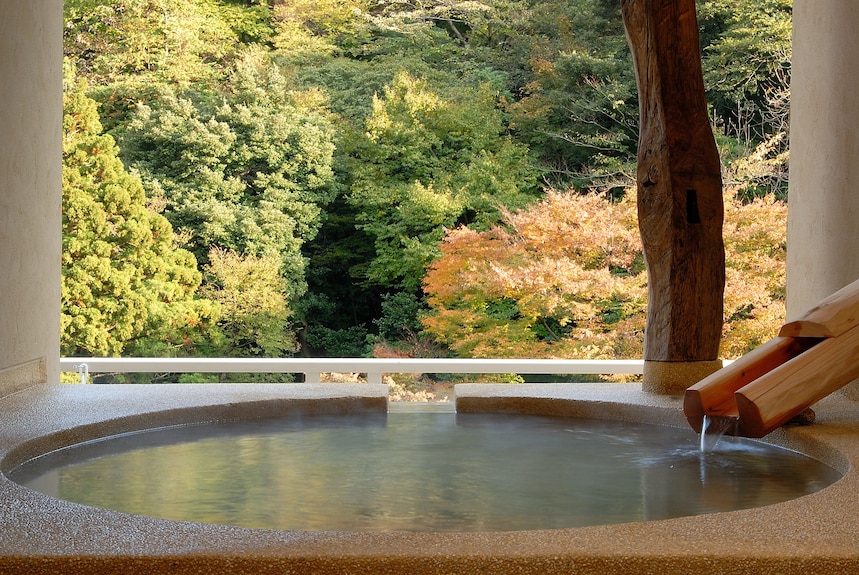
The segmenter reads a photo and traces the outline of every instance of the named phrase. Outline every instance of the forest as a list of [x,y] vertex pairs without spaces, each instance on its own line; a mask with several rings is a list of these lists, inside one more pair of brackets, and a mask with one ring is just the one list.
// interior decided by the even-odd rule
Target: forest
[[[634,72],[616,0],[65,0],[63,162],[62,356],[339,357],[641,358],[647,283],[636,219],[634,182],[638,108]],[[727,279],[722,357],[735,358],[772,337],[784,319],[791,15],[791,0],[698,0],[697,5],[705,81],[712,123],[723,166]],[[186,374],[180,381],[270,380],[272,376]]]

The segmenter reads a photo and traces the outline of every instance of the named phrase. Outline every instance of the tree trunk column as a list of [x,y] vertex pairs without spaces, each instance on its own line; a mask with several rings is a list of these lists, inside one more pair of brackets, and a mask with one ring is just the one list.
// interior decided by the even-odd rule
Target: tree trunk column
[[644,352],[644,390],[664,394],[678,394],[722,365],[717,361],[723,318],[723,297],[725,277],[725,260],[722,236],[723,208],[720,161],[708,118],[701,65],[698,29],[694,0],[622,0],[623,18],[635,65],[640,107],[640,126],[637,177],[637,199],[639,224],[648,276],[648,304]]

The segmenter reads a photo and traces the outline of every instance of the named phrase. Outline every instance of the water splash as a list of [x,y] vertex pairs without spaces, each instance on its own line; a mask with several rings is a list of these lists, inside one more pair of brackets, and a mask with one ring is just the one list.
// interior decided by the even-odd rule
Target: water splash
[[701,453],[707,453],[713,451],[721,438],[736,424],[733,418],[704,415],[702,425],[700,437],[700,449]]

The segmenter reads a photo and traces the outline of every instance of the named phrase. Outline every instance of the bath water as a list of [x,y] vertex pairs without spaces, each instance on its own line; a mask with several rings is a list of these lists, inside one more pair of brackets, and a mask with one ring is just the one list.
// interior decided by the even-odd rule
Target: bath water
[[374,415],[294,416],[286,419],[207,424],[154,430],[90,442],[33,459],[9,474],[14,481],[55,497],[83,504],[167,519],[286,530],[413,531],[425,532],[496,531],[561,528],[660,519],[741,509],[776,503],[820,490],[839,478],[838,472],[808,457],[760,442],[726,437],[703,453],[697,436],[688,429],[588,419],[499,414],[391,413]]

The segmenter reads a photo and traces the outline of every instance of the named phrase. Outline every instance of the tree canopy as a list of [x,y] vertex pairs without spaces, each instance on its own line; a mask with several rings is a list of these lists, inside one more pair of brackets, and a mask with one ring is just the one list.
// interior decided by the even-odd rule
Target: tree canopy
[[320,95],[312,93],[292,93],[276,66],[250,53],[237,64],[231,79],[231,91],[221,93],[220,102],[201,102],[179,95],[168,87],[152,104],[140,104],[132,121],[128,123],[121,139],[127,162],[140,172],[150,197],[164,202],[164,213],[201,263],[206,263],[212,245],[247,255],[280,257],[289,292],[297,296],[304,292],[304,261],[301,250],[303,243],[316,237],[323,208],[333,199],[332,184],[333,133]]
[[[642,357],[647,293],[641,242],[638,234],[634,202],[624,199],[616,202],[594,194],[549,192],[541,202],[521,211],[507,213],[503,224],[481,232],[462,227],[448,232],[442,245],[442,257],[435,261],[424,282],[431,310],[422,318],[425,329],[461,357],[522,357],[600,359]],[[721,349],[722,357],[737,357],[775,336],[784,314],[785,206],[770,196],[746,203],[727,192],[726,199],[725,243],[728,275],[725,297],[726,318]]]
[[[64,172],[63,354],[364,355],[373,353],[584,357],[639,357],[646,290],[632,208],[638,112],[634,73],[617,0],[510,0],[373,2],[366,0],[65,0],[64,53],[81,78],[66,77]],[[724,355],[737,355],[767,336],[783,314],[783,222],[786,197],[791,15],[791,0],[698,0],[698,11],[707,95],[724,168],[729,252]]]
[[376,255],[368,267],[367,279],[382,285],[417,290],[428,266],[439,254],[438,248],[444,229],[462,223],[481,229],[498,220],[502,207],[523,207],[534,195],[537,174],[527,148],[505,135],[502,117],[487,86],[462,90],[446,98],[430,90],[426,83],[401,71],[379,96],[374,97],[371,114],[366,121],[365,130],[352,149],[352,182],[349,201],[356,209],[358,226],[375,239]]
[[118,149],[112,137],[102,133],[96,102],[86,96],[86,82],[75,77],[73,67],[67,65],[64,73],[63,162],[63,225],[61,351],[67,355],[116,355],[136,349],[169,353],[165,346],[186,344],[193,335],[217,317],[218,307],[209,301],[194,296],[202,278],[192,254],[178,247],[168,220],[147,207],[142,184],[138,176],[126,171],[118,156]]

